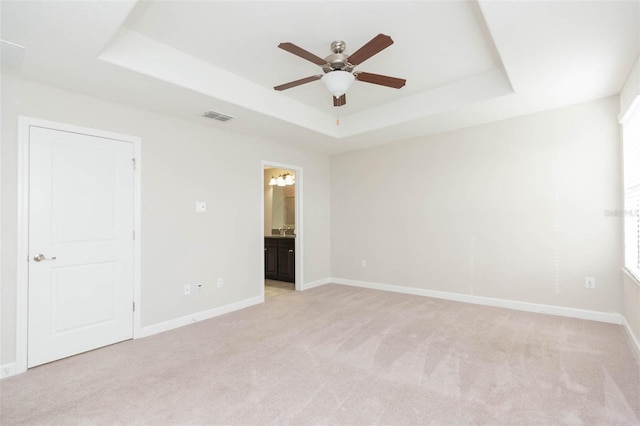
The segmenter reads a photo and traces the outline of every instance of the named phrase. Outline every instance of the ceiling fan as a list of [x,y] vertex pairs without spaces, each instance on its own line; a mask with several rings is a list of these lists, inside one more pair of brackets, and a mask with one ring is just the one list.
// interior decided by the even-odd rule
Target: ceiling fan
[[279,43],[278,47],[322,67],[324,74],[315,75],[276,86],[273,89],[280,91],[288,89],[320,79],[333,96],[333,105],[338,107],[346,104],[346,91],[354,80],[400,89],[405,85],[406,80],[398,78],[364,72],[354,71],[355,67],[394,43],[390,36],[382,34],[378,34],[358,50],[349,55],[343,53],[346,47],[345,41],[335,41],[331,43],[332,54],[323,59],[290,42]]

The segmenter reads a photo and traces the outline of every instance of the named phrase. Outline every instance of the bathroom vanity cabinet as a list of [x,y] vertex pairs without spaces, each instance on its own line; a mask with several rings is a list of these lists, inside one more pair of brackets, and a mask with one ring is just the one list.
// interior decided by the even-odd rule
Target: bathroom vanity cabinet
[[295,282],[295,237],[280,236],[264,237],[265,269],[265,278],[270,279],[289,282]]

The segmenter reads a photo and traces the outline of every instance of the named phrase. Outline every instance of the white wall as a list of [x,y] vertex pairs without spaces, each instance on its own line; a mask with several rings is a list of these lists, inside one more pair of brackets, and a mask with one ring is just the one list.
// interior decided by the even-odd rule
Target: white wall
[[[329,278],[329,158],[264,140],[259,140],[30,82],[5,74],[2,78],[2,221],[1,300],[2,316],[0,366],[15,361],[16,239],[17,180],[17,115],[21,115],[142,137],[142,327],[149,326],[198,312],[259,296],[263,285],[263,238],[261,218],[262,160],[301,166],[304,172],[304,282]],[[184,297],[183,286],[188,283],[204,283],[206,287],[202,293]],[[207,201],[206,214],[195,214],[195,201]],[[224,277],[225,286],[219,290],[214,284],[217,277]]]
[[[617,121],[618,97],[611,98],[457,131],[335,156],[331,159],[332,276],[338,278],[607,312],[621,312],[622,221],[620,217],[606,215],[606,211],[621,208],[620,137]],[[596,277],[596,290],[584,289],[584,276]],[[363,258],[368,262],[364,269],[360,263]]]

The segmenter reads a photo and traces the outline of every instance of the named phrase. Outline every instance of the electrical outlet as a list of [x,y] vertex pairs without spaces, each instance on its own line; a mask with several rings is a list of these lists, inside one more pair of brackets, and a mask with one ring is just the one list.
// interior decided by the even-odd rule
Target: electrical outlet
[[365,268],[367,265],[367,261],[364,259],[362,259],[360,263],[362,268]]
[[590,289],[595,289],[595,277],[585,277],[585,288]]
[[218,288],[222,288],[224,286],[223,279],[224,278],[218,278],[217,281],[217,286]]
[[10,366],[5,366],[1,368],[0,373],[0,379],[12,376],[13,375],[15,375],[15,369],[14,365],[8,365]]
[[191,293],[191,286],[188,284],[184,286],[184,294],[186,295],[190,295]]

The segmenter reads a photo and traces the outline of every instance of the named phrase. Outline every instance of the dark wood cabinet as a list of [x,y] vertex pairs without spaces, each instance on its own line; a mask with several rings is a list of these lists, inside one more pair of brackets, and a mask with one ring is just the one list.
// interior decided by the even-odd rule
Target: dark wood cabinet
[[265,237],[265,278],[270,279],[289,282],[295,282],[295,238],[288,238]]
[[279,280],[290,282],[295,282],[295,240],[291,238],[289,239],[278,239],[278,272]]
[[277,279],[272,277],[278,276],[278,248],[277,239],[271,238],[265,238],[265,278],[272,279]]

